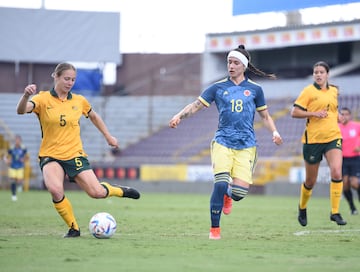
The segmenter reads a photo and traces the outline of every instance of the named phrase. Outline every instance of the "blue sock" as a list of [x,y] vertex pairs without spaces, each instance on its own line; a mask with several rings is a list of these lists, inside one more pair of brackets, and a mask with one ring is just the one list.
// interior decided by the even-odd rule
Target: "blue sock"
[[223,206],[224,196],[226,194],[228,186],[228,183],[223,181],[224,182],[218,182],[214,183],[213,191],[211,196],[210,203],[211,226],[212,227],[219,227],[220,225],[220,219]]
[[11,185],[11,189],[12,195],[16,195],[16,190],[17,186],[15,182],[12,182]]
[[228,187],[226,192],[227,196],[231,197],[232,195],[232,186],[228,186]]

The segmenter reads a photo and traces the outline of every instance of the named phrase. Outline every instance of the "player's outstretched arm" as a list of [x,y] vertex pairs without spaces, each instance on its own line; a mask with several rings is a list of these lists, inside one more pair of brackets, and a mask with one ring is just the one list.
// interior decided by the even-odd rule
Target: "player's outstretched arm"
[[117,148],[119,147],[118,142],[118,141],[115,137],[111,135],[105,123],[101,117],[93,110],[92,109],[89,113],[89,117],[91,121],[95,126],[104,136],[108,144],[112,147]]
[[193,102],[184,107],[180,112],[173,116],[171,120],[169,122],[169,126],[172,128],[176,128],[179,124],[181,120],[191,116],[193,115],[201,109],[205,107],[204,106],[199,100],[197,100]]

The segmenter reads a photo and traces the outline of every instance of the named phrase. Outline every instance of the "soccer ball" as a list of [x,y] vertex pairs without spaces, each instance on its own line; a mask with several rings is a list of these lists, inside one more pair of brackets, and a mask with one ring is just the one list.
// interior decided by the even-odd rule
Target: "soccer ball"
[[112,215],[106,212],[99,212],[94,215],[90,220],[89,225],[89,230],[92,235],[96,238],[101,239],[107,239],[111,237],[115,232],[117,227],[117,223]]

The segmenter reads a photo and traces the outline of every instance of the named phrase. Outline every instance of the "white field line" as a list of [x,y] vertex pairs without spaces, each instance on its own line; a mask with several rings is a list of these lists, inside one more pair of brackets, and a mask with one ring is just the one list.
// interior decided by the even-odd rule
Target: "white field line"
[[295,232],[293,234],[296,236],[301,236],[315,234],[323,234],[340,233],[356,233],[360,232],[360,229],[341,229],[337,230],[307,230]]

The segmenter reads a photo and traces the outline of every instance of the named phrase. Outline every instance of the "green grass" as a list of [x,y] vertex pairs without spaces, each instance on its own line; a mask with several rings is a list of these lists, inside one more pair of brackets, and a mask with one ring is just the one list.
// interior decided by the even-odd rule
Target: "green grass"
[[[346,226],[340,227],[329,221],[329,200],[325,198],[312,198],[309,205],[308,214],[309,225],[304,229],[297,223],[297,197],[277,197],[250,195],[242,201],[234,204],[232,215],[222,216],[222,239],[217,241],[208,240],[209,220],[209,195],[173,194],[161,194],[143,193],[141,200],[111,198],[104,200],[90,199],[84,192],[72,191],[66,194],[71,201],[82,231],[82,237],[74,239],[61,238],[67,228],[52,206],[50,195],[43,191],[21,192],[18,202],[11,202],[9,191],[0,191],[0,270],[5,272],[32,271],[40,272],[45,271],[172,271],[317,271],[360,271],[360,216],[350,216],[347,205],[343,200],[341,212],[348,222]],[[107,211],[116,218],[118,225],[117,233],[110,239],[100,240],[92,237],[88,231],[88,222],[92,215],[99,211]]]

